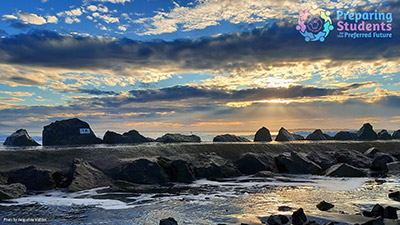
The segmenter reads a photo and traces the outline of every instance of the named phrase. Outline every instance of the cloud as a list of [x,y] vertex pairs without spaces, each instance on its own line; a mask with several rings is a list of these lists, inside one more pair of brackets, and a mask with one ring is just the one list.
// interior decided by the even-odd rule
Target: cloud
[[21,97],[32,96],[32,93],[28,92],[15,92],[5,91],[1,91],[0,93],[6,94],[8,95]]
[[14,98],[16,97],[10,98],[0,97],[0,102],[6,102],[4,101],[9,102],[13,102],[24,101],[24,99],[18,98]]
[[3,21],[8,20],[16,20],[19,18],[14,15],[12,15],[4,14],[2,17],[2,19]]
[[49,23],[53,23],[57,24],[58,22],[58,18],[56,16],[52,16],[48,15],[49,16],[46,16],[48,24]]
[[18,12],[18,16],[20,20],[22,20],[24,23],[38,25],[42,25],[47,23],[45,18],[32,13],[28,13]]
[[89,1],[97,2],[101,2],[108,3],[106,2],[111,3],[120,3],[125,4],[123,3],[131,2],[131,0],[91,0]]

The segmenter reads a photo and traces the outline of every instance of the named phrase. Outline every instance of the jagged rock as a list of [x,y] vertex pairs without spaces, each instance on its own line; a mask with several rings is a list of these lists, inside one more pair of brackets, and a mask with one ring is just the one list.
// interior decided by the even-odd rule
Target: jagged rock
[[0,201],[10,199],[22,197],[26,192],[26,186],[20,183],[12,183],[14,184],[4,185],[0,185]]
[[112,131],[107,131],[105,134],[103,138],[103,142],[107,144],[114,144],[133,143],[142,143],[155,141],[153,139],[142,136],[139,132],[135,130],[132,130],[123,134],[122,135]]
[[272,169],[270,166],[265,164],[260,158],[260,157],[253,153],[245,153],[235,162],[238,166],[239,171],[244,174],[254,174],[260,171],[267,170],[271,171]]
[[395,139],[400,139],[400,130],[396,130],[398,131],[394,131],[393,135],[392,133],[392,138]]
[[268,218],[267,223],[270,225],[281,225],[285,224],[289,222],[289,220],[286,216],[282,215],[273,215]]
[[170,218],[160,220],[160,221],[159,225],[178,225],[177,221],[173,218],[172,217],[168,217]]
[[370,148],[363,153],[365,155],[371,158],[375,158],[376,154],[382,152],[382,151],[374,147],[372,147]]
[[261,171],[257,172],[254,176],[254,177],[258,177],[271,178],[276,176],[277,175],[273,172],[269,171]]
[[336,140],[357,140],[357,134],[346,131],[341,131],[339,132],[335,135],[334,135],[333,139]]
[[383,217],[384,213],[384,207],[378,204],[377,204],[375,205],[374,205],[371,211],[363,211],[362,214],[363,216],[368,217]]
[[393,200],[398,201],[400,201],[400,192],[398,191],[394,192],[392,192],[388,194],[388,197]]
[[74,192],[91,189],[93,188],[106,186],[111,185],[111,180],[102,172],[95,168],[87,162],[81,159],[76,159],[73,161],[72,174],[72,181],[68,188],[68,191]]
[[251,142],[247,138],[234,135],[229,134],[225,134],[223,135],[217,135],[217,136],[213,138],[213,142]]
[[365,223],[364,223],[360,225],[385,225],[384,220],[383,218],[379,218],[377,219],[371,220]]
[[271,134],[270,136],[270,132],[267,128],[263,127],[259,129],[256,133],[254,138],[254,142],[268,142],[272,141]]
[[305,140],[305,138],[301,135],[292,133],[292,135],[295,139],[296,140]]
[[168,183],[169,181],[168,175],[165,172],[160,165],[155,162],[143,158],[128,162],[123,163],[112,171],[112,177],[116,180],[121,180],[141,184],[160,184],[162,185]]
[[378,138],[378,136],[374,130],[372,125],[368,123],[364,124],[356,134],[357,134],[357,139],[362,140],[377,140]]
[[306,138],[306,140],[331,140],[332,138],[328,135],[323,133],[322,130],[318,129],[316,129],[313,133],[309,134]]
[[43,132],[43,146],[56,145],[79,145],[98,144],[102,143],[102,140],[96,137],[89,125],[89,124],[77,118],[63,120],[54,122],[49,125],[45,126]]
[[389,219],[398,219],[397,212],[398,208],[393,207],[389,206],[387,206],[384,210],[384,212],[383,217]]
[[13,146],[38,146],[41,144],[39,144],[29,136],[28,132],[24,129],[19,129],[8,137],[6,139],[4,143],[4,145]]
[[312,161],[318,165],[324,170],[325,170],[338,163],[336,159],[332,154],[325,152],[319,152],[313,151],[306,155],[307,159],[308,159]]
[[378,139],[385,140],[391,140],[392,138],[392,137],[388,132],[387,130],[380,130],[382,131],[378,132]]
[[299,153],[291,152],[289,156],[289,154],[283,154],[276,157],[275,158],[275,162],[279,171],[280,172],[284,173],[299,174],[319,174],[322,170],[320,166],[301,155]]
[[357,168],[352,166],[345,163],[341,163],[336,165],[335,165],[330,168],[326,171],[326,176],[339,177],[365,177],[367,176],[367,172],[362,169]]
[[400,162],[396,161],[396,162],[387,163],[386,165],[387,169],[387,174],[390,175],[396,175],[396,176],[400,175]]
[[156,139],[157,142],[168,143],[172,143],[189,142],[193,142],[193,143],[197,142],[201,142],[201,140],[199,136],[194,135],[190,135],[174,134],[167,133],[161,137]]
[[371,166],[371,170],[378,171],[386,172],[388,171],[387,164],[388,163],[394,162],[396,159],[392,156],[388,154],[380,153],[379,152],[372,162]]
[[341,163],[345,163],[353,166],[359,168],[370,168],[370,167],[372,160],[368,157],[357,151],[347,150],[342,150],[336,151],[334,155],[338,162]]
[[168,176],[170,181],[174,182],[189,183],[193,182],[195,180],[195,176],[194,173],[187,162],[183,160],[174,160],[172,161],[168,159],[164,158],[159,158],[158,160],[158,164],[164,169]]
[[282,126],[279,131],[277,137],[276,135],[275,141],[283,142],[286,141],[295,141],[296,139],[291,133],[284,128]]
[[25,185],[28,190],[46,190],[54,188],[55,184],[55,183],[52,176],[53,173],[51,171],[47,170],[40,169],[34,166],[30,166],[25,168],[12,171],[9,176],[9,182],[12,183],[20,183]]
[[201,160],[194,162],[193,169],[197,178],[205,178],[209,179],[222,178],[236,177],[241,175],[240,171],[236,169],[235,165],[232,164],[232,163],[225,159],[219,156],[214,153],[210,153],[212,154],[202,156],[203,160]]
[[334,205],[330,203],[323,201],[322,201],[316,206],[319,210],[324,211],[328,211],[330,209],[334,207]]
[[292,214],[292,224],[295,225],[302,225],[306,223],[307,222],[307,218],[302,208],[299,209]]

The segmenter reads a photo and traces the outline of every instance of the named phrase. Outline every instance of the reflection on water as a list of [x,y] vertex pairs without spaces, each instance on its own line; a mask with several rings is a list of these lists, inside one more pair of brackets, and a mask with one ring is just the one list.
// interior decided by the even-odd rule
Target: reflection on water
[[[399,203],[388,198],[387,194],[391,190],[398,190],[400,186],[400,179],[388,179],[377,181],[370,179],[362,178],[350,179],[330,178],[315,176],[285,176],[261,179],[248,176],[218,181],[199,180],[192,184],[186,185],[176,184],[178,192],[148,193],[141,194],[133,193],[110,193],[105,187],[76,193],[67,193],[60,191],[53,191],[16,199],[9,203],[0,204],[0,219],[6,217],[42,217],[54,224],[96,224],[100,223],[127,224],[158,224],[160,219],[173,216],[181,224],[238,224],[242,223],[259,224],[269,216],[273,214],[291,215],[294,210],[302,207],[309,216],[351,223],[362,222],[367,220],[358,215],[362,209],[370,209],[375,203],[400,207]],[[336,206],[328,212],[321,212],[314,206],[323,200],[332,203]],[[289,211],[278,211],[279,206],[290,206]]]

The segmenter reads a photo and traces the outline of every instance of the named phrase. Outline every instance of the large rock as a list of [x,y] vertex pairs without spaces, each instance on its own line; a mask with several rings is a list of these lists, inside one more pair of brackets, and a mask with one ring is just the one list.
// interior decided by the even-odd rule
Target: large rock
[[182,160],[171,160],[164,158],[159,158],[157,162],[164,169],[168,176],[170,181],[175,182],[186,183],[190,183],[194,181],[195,180],[195,176],[193,171],[190,167],[190,166],[186,161]]
[[380,130],[382,131],[378,132],[378,139],[385,140],[391,140],[392,138],[392,137],[388,132],[387,130]]
[[400,130],[396,130],[398,131],[394,131],[393,135],[392,133],[392,138],[395,139],[400,139]]
[[386,165],[387,169],[387,175],[391,175],[398,176],[400,175],[400,162],[396,161],[396,162],[387,163]]
[[321,152],[313,151],[306,155],[307,159],[308,159],[312,161],[318,165],[324,170],[325,170],[338,163],[335,157],[331,153],[327,152]]
[[142,136],[139,132],[135,130],[132,130],[123,134],[122,135],[112,131],[107,131],[105,134],[103,138],[103,142],[107,144],[115,144],[134,143],[142,143],[155,141],[153,139]]
[[49,125],[45,126],[43,132],[43,145],[49,146],[50,145],[79,145],[98,144],[102,143],[102,140],[96,137],[89,125],[89,124],[77,118],[63,120],[54,122]]
[[356,134],[357,134],[357,139],[362,140],[377,140],[378,138],[378,136],[374,130],[372,125],[368,123],[364,124]]
[[168,217],[170,218],[160,220],[160,221],[159,225],[178,225],[177,221],[173,218],[172,217]]
[[270,132],[267,128],[263,127],[259,129],[256,133],[254,138],[254,142],[268,142],[272,141],[271,134],[270,136]]
[[157,142],[167,143],[171,143],[190,142],[195,143],[197,142],[201,142],[201,140],[199,136],[194,135],[190,135],[174,134],[167,133],[161,137],[156,139]]
[[278,169],[280,173],[301,174],[319,174],[322,170],[322,168],[318,165],[305,157],[299,154],[299,153],[292,152],[289,154],[286,153],[275,157],[275,162]]
[[73,192],[91,189],[93,188],[106,186],[111,185],[110,179],[102,172],[95,168],[87,162],[81,159],[76,159],[73,161],[72,172],[72,181],[67,190]]
[[292,217],[292,224],[295,225],[302,225],[306,223],[307,222],[307,218],[302,208],[298,209],[297,211],[293,212]]
[[142,159],[138,159],[130,162],[126,162],[116,168],[113,168],[112,175],[115,180],[121,180],[141,184],[165,184],[169,182],[168,176],[161,166],[157,163],[144,158]]
[[362,214],[363,216],[368,217],[383,217],[385,208],[379,204],[375,204],[371,210],[372,211],[363,211]]
[[371,158],[368,157],[361,153],[357,151],[355,151],[343,149],[343,150],[336,151],[334,155],[338,162],[341,163],[345,163],[351,165],[355,167],[362,168],[370,168],[371,162],[372,162]]
[[357,140],[357,134],[346,131],[342,131],[338,132],[338,133],[334,135],[333,139],[336,140]]
[[305,138],[301,135],[293,133],[292,132],[292,136],[296,139],[294,140],[305,140]]
[[28,132],[24,129],[19,129],[8,137],[6,139],[4,143],[4,145],[13,146],[38,146],[41,144],[39,144],[29,136]]
[[379,149],[374,147],[370,147],[372,148],[367,149],[363,154],[371,158],[375,158],[375,157],[378,153],[383,152]]
[[284,128],[282,126],[279,131],[277,137],[276,135],[275,141],[283,142],[286,141],[296,141],[296,138],[288,131]]
[[4,185],[0,185],[0,201],[10,199],[22,197],[26,192],[26,186],[20,183],[12,183],[14,184]]
[[392,156],[388,154],[383,153],[379,153],[374,159],[372,162],[371,166],[371,170],[385,172],[389,171],[388,170],[387,164],[393,162],[397,160]]
[[37,168],[38,167],[30,166],[25,168],[12,171],[9,176],[9,182],[12,183],[21,183],[25,185],[28,190],[47,190],[51,189],[55,187],[55,183],[52,176],[53,174],[51,171]]
[[345,163],[342,163],[335,165],[330,168],[326,171],[326,176],[339,177],[365,177],[368,175],[366,171],[365,170],[354,167]]
[[324,211],[328,211],[330,209],[334,207],[334,205],[330,203],[323,201],[322,201],[316,206],[319,210]]
[[205,178],[210,179],[221,178],[225,178],[236,177],[241,175],[240,171],[229,161],[221,157],[214,153],[210,153],[212,154],[205,155],[205,153],[202,157],[201,156],[202,160],[198,160],[194,162],[193,169],[195,173],[196,178]]
[[313,133],[309,134],[306,138],[306,140],[329,140],[332,138],[328,135],[323,133],[322,130],[318,129],[316,129]]
[[213,142],[249,142],[251,141],[246,138],[234,135],[229,134],[225,134],[223,135],[217,135],[217,136],[213,138]]
[[389,206],[387,206],[384,210],[384,212],[383,217],[389,219],[398,219],[397,212],[398,208],[393,207]]
[[289,220],[286,216],[282,215],[273,215],[268,218],[267,223],[270,225],[281,225],[285,224],[289,222]]
[[239,171],[244,174],[254,174],[260,171],[269,170],[267,171],[272,171],[272,168],[268,165],[265,164],[261,158],[257,155],[253,153],[245,153],[235,162],[238,166]]

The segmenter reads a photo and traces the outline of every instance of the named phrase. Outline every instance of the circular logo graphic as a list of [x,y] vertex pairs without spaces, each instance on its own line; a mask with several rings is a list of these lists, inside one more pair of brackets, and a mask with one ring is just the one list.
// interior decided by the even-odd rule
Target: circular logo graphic
[[298,24],[296,28],[299,32],[305,39],[306,42],[317,41],[324,42],[326,37],[328,36],[330,32],[333,28],[332,21],[330,17],[330,12],[319,8],[315,9],[309,9],[299,12]]

